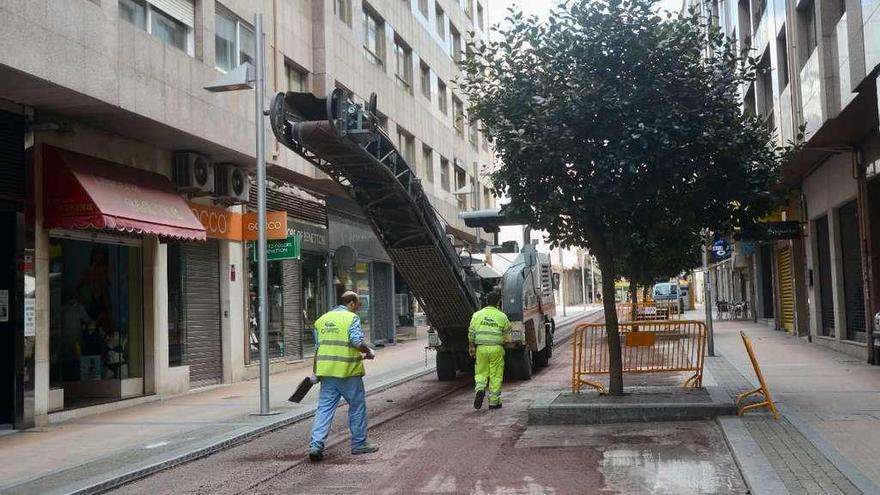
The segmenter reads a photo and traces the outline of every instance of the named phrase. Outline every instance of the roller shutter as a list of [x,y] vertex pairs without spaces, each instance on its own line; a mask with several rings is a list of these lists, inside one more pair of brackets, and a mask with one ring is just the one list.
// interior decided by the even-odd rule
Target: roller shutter
[[151,4],[164,12],[182,23],[190,27],[194,27],[194,4],[192,0],[147,0]]
[[850,202],[839,209],[840,234],[840,244],[843,273],[844,297],[846,320],[846,340],[861,342],[866,342],[866,329],[862,272],[861,247],[859,232],[859,222],[857,206],[855,202]]
[[794,328],[794,290],[792,260],[792,252],[790,247],[786,246],[777,250],[777,273],[779,284],[780,316],[781,325],[787,332],[793,332]]
[[817,219],[815,223],[816,231],[816,245],[818,272],[819,296],[821,319],[821,334],[824,336],[835,336],[836,334],[831,268],[830,241],[828,219],[826,215]]
[[190,385],[194,387],[216,384],[222,382],[222,352],[221,341],[222,337],[219,280],[219,246],[217,240],[209,240],[205,243],[184,243],[181,248],[184,264],[184,301],[187,331],[187,363],[190,369]]
[[372,266],[372,275],[371,290],[373,310],[372,319],[372,342],[384,343],[393,341],[395,335],[393,295],[393,273],[392,266],[386,263],[374,262]]
[[282,262],[283,289],[283,325],[285,348],[285,357],[289,360],[302,359],[303,322],[301,286],[302,288],[302,262],[298,260],[286,260]]
[[6,112],[0,112],[0,199],[20,202],[24,201],[25,187],[25,159],[24,136],[24,117]]

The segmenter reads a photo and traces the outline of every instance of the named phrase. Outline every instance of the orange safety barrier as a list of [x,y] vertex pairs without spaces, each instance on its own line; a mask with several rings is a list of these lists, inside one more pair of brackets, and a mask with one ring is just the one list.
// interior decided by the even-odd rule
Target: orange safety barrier
[[[735,403],[738,407],[738,417],[749,410],[756,409],[762,407],[767,407],[776,420],[780,414],[776,407],[766,383],[752,347],[750,338],[741,330],[741,337],[750,359],[752,365],[759,382],[759,388],[740,394],[736,398]],[[761,395],[763,400],[758,402],[745,405],[741,405],[743,400],[754,395]]]
[[[624,373],[694,372],[682,385],[691,388],[700,388],[702,383],[706,337],[706,327],[702,321],[671,320],[667,321],[627,322],[619,324]],[[603,393],[607,392],[604,386],[585,377],[589,375],[607,374],[609,370],[608,340],[604,323],[580,324],[575,328],[572,341],[574,352],[572,371],[572,391],[577,394],[585,384]]]

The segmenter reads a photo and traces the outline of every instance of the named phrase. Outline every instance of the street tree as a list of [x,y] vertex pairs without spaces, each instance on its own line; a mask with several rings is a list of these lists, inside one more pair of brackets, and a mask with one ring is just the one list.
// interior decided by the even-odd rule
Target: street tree
[[659,250],[699,245],[701,228],[727,233],[764,215],[773,204],[769,188],[776,181],[782,149],[773,145],[769,131],[760,119],[741,110],[738,91],[755,80],[755,59],[738,51],[733,41],[705,23],[695,11],[678,16],[656,14],[652,0],[568,0],[557,5],[545,20],[510,10],[506,25],[497,27],[489,42],[473,48],[458,85],[470,101],[469,118],[481,121],[495,148],[499,163],[490,174],[497,194],[511,198],[505,210],[528,220],[529,226],[546,231],[551,245],[587,247],[595,254],[605,281],[602,291],[610,357],[609,394],[623,394],[622,360],[613,282],[619,274],[632,274],[634,259],[660,256]]

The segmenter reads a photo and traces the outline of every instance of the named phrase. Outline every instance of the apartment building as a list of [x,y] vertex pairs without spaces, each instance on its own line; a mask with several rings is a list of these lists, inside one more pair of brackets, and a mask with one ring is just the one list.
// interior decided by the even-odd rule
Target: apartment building
[[880,163],[880,137],[878,133],[878,68],[880,64],[880,2],[835,0],[710,0],[697,5],[760,61],[757,81],[742,89],[743,111],[762,116],[780,144],[797,139],[799,129],[804,128],[804,147],[782,165],[781,187],[791,192],[769,221],[801,223],[802,230],[795,235],[781,235],[773,239],[738,244],[730,272],[744,276],[735,293],[749,296],[756,318],[788,331],[876,364],[878,360],[871,336],[873,315],[880,309],[880,261],[880,182],[877,174]]
[[[492,156],[478,124],[467,121],[467,103],[454,85],[469,36],[486,36],[488,0],[14,0],[0,3],[0,222],[8,238],[0,250],[0,423],[0,428],[23,428],[180,393],[205,385],[235,382],[256,376],[258,348],[251,225],[256,193],[245,177],[254,172],[254,97],[250,91],[215,93],[205,90],[218,76],[254,59],[257,42],[252,21],[257,11],[264,13],[267,99],[277,91],[311,91],[321,96],[338,86],[362,100],[377,92],[383,126],[419,176],[457,245],[468,246],[485,241],[457,217],[461,210],[491,207],[493,200],[482,172]],[[414,302],[362,213],[331,180],[269,137],[267,144],[269,235],[291,245],[269,263],[269,347],[272,371],[284,370],[315,352],[310,323],[345,290],[356,290],[364,301],[361,317],[371,341],[394,341],[397,326],[412,324]]]

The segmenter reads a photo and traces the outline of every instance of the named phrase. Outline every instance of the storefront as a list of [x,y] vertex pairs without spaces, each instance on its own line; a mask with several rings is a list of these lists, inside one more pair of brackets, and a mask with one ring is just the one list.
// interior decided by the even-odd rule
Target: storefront
[[[14,428],[18,429],[33,426],[34,342],[32,327],[24,324],[25,297],[33,301],[33,250],[26,250],[25,237],[24,221],[26,186],[26,161],[25,157],[24,116],[0,111],[0,229],[5,237],[0,246],[0,322],[0,430]],[[25,256],[30,261],[25,265]]]
[[[314,321],[327,310],[328,279],[328,242],[326,209],[323,201],[296,187],[286,184],[271,184],[267,191],[267,211],[286,212],[287,239],[295,243],[295,252],[269,257],[267,268],[268,298],[268,347],[270,360],[279,361],[296,361],[315,354],[314,335],[312,331]],[[257,325],[257,298],[258,284],[256,259],[254,253],[254,244],[250,242],[248,260],[248,320],[247,363],[254,364],[259,361],[259,333]],[[249,210],[256,211],[256,191],[252,188]]]
[[185,242],[206,240],[205,230],[165,176],[44,145],[41,149],[43,206],[43,224],[47,238],[45,257],[48,262],[48,298],[49,371],[48,411],[64,410],[144,395],[148,358],[154,354],[146,348],[156,337],[152,316],[145,309],[154,306],[154,284],[144,268],[154,266],[158,242]]
[[359,295],[361,302],[359,313],[361,323],[368,341],[380,344],[394,342],[396,334],[394,269],[390,259],[371,228],[360,214],[357,209],[341,200],[334,199],[331,204],[335,207],[328,211],[328,216],[330,235],[330,246],[333,253],[332,272],[334,304],[345,291],[354,291]]

